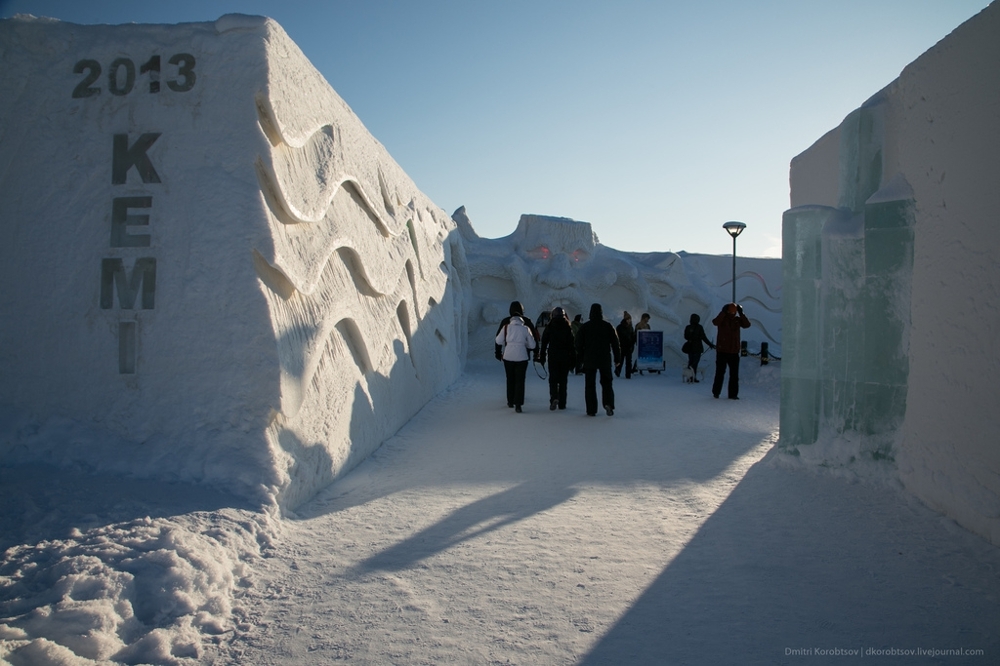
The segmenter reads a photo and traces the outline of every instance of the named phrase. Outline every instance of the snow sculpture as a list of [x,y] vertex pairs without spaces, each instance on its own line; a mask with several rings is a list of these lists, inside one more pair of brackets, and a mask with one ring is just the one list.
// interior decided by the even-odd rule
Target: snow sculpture
[[261,17],[228,15],[211,24],[82,26],[29,18],[0,21],[0,192],[0,276],[12,289],[1,290],[0,401],[47,424],[58,418],[83,422],[100,434],[84,445],[70,441],[58,450],[39,450],[25,428],[0,440],[4,460],[46,460],[60,463],[116,460],[120,469],[142,476],[207,482],[253,499],[292,507],[371,452],[459,374],[466,350],[464,250],[453,221],[422,194],[276,23]]
[[1000,365],[996,342],[1000,327],[994,295],[1000,288],[994,252],[1000,241],[995,211],[1000,210],[1000,168],[995,156],[1000,153],[1000,4],[993,3],[904,69],[898,78],[791,163],[791,209],[784,215],[784,355],[782,365],[781,442],[786,449],[823,465],[852,465],[861,460],[895,460],[902,483],[925,502],[1000,545],[1000,449],[994,443],[1000,420],[995,404],[995,371]]
[[[463,206],[452,214],[464,240],[472,290],[469,323],[470,357],[492,354],[492,340],[500,320],[507,315],[510,301],[520,299],[531,319],[558,306],[587,320],[591,303],[600,302],[607,318],[617,325],[626,309],[636,322],[644,311],[650,313],[652,329],[664,332],[664,360],[670,367],[682,367],[688,359],[679,351],[683,343],[683,329],[692,314],[699,314],[703,322],[709,322],[731,297],[732,268],[731,257],[667,252],[633,253],[619,251],[601,244],[589,223],[566,218],[523,214],[514,233],[502,239],[479,238]],[[762,342],[769,342],[771,354],[781,355],[781,260],[739,257],[739,299],[746,307],[754,327],[744,333],[750,349],[758,351]]]

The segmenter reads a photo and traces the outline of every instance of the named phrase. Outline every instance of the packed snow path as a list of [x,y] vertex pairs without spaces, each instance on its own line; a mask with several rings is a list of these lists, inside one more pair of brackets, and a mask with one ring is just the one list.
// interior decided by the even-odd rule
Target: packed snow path
[[529,371],[524,414],[506,408],[501,363],[473,364],[459,382],[434,400],[371,458],[287,521],[275,553],[259,569],[255,586],[237,603],[246,614],[222,659],[251,664],[723,664],[840,663],[855,650],[973,650],[983,655],[912,657],[905,663],[991,663],[1000,653],[1000,551],[883,482],[862,482],[800,467],[773,452],[778,426],[778,369],[744,360],[741,401],[712,400],[708,383],[684,384],[673,373],[616,380],[616,415],[584,416],[582,377],[571,377],[568,410],[550,412],[546,384]]

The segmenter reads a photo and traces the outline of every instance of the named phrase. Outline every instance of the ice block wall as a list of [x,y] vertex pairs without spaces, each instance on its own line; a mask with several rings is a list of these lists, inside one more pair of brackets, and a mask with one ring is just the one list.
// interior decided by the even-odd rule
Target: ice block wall
[[901,75],[791,163],[791,208],[784,214],[784,355],[782,365],[781,446],[821,465],[852,465],[863,459],[892,467],[909,490],[928,504],[1000,545],[1000,451],[995,434],[1000,426],[995,378],[1000,368],[1000,299],[1000,268],[994,257],[1000,245],[1000,187],[1000,39],[1000,5],[994,2],[904,69]]

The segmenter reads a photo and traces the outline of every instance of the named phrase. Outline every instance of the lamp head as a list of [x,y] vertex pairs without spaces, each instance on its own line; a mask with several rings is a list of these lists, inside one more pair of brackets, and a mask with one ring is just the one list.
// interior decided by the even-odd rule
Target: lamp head
[[737,221],[730,221],[723,224],[723,228],[735,239],[746,227],[745,223]]

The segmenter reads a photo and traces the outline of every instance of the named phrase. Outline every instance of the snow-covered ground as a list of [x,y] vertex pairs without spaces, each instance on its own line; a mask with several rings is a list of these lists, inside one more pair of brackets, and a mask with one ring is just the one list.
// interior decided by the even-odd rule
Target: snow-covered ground
[[[0,565],[0,655],[8,664],[171,663],[262,664],[762,664],[831,663],[859,657],[875,663],[993,664],[1000,653],[1000,550],[902,493],[891,472],[874,468],[865,479],[801,465],[777,452],[779,367],[744,358],[741,401],[713,400],[707,382],[690,386],[672,373],[616,380],[616,415],[587,418],[583,408],[583,377],[571,377],[568,410],[549,412],[546,383],[529,371],[524,414],[505,407],[502,366],[491,360],[473,360],[457,383],[433,400],[369,459],[286,519],[256,512],[225,496],[185,487],[33,468],[0,468],[4,557]],[[900,651],[981,651],[964,655],[900,654]],[[55,429],[36,436],[75,436]]]

